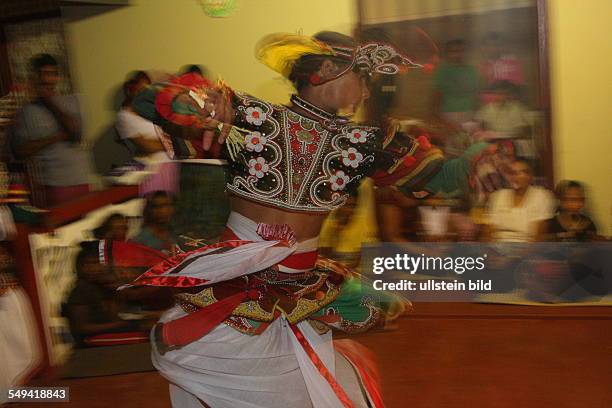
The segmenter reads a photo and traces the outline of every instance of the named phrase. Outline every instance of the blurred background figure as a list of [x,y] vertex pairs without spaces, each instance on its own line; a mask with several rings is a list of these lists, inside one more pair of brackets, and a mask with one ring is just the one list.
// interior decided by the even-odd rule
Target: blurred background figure
[[59,95],[56,90],[61,78],[58,62],[52,55],[42,54],[34,57],[31,62],[32,79],[35,96],[31,102],[25,105],[17,116],[12,141],[15,156],[22,160],[33,160],[38,170],[35,175],[44,190],[44,205],[53,206],[87,194],[89,190],[89,168],[90,164],[88,154],[80,145],[82,134],[81,107],[77,97],[73,95]]
[[597,229],[594,223],[584,212],[585,203],[586,199],[584,186],[580,182],[571,180],[563,180],[557,186],[555,191],[558,202],[558,208],[554,217],[544,220],[540,225],[538,239],[540,241],[573,242],[585,242],[599,239],[597,233]]
[[40,362],[41,354],[33,312],[28,298],[20,286],[14,274],[14,268],[13,259],[2,244],[0,248],[0,359],[2,363],[2,370],[0,370],[0,405],[5,402],[6,395],[4,391],[10,388],[23,385],[23,382],[28,380],[28,373]]
[[[508,52],[508,45],[501,33],[495,32],[490,32],[484,37],[482,49],[485,59],[479,66],[479,71],[484,87],[487,88],[497,82],[502,81],[508,82],[518,87],[525,84],[525,79],[521,61],[515,56]],[[497,95],[493,92],[483,91],[481,94],[481,99],[484,104],[497,100]]]
[[475,120],[478,124],[480,130],[471,135],[473,139],[494,143],[494,152],[478,163],[476,170],[480,197],[478,201],[483,202],[490,192],[509,186],[510,170],[510,165],[516,156],[526,158],[533,158],[535,154],[535,149],[532,139],[532,130],[529,110],[518,98],[518,86],[508,81],[497,81],[488,89],[495,97],[488,103],[482,106],[475,115]]
[[71,332],[76,347],[104,346],[137,343],[147,343],[148,333],[162,309],[169,307],[173,301],[170,292],[164,288],[131,288],[121,291],[116,291],[119,286],[132,280],[143,271],[137,268],[110,266],[100,261],[99,250],[99,241],[89,241],[81,243],[81,249],[76,259],[77,280],[63,307],[63,314],[68,318]]
[[5,246],[7,240],[15,238],[15,226],[11,214],[3,202],[6,198],[8,178],[3,162],[0,162],[0,292],[0,361],[2,361],[2,370],[0,370],[0,404],[5,403],[6,389],[22,385],[32,368],[40,362],[41,354],[33,312],[29,299],[19,284],[15,272],[14,259]]
[[127,241],[128,225],[127,217],[119,213],[115,213],[108,216],[93,232],[94,238],[100,240],[104,239],[106,240]]
[[206,68],[204,66],[196,64],[187,64],[189,65],[184,65],[179,71],[179,75],[190,73],[193,73],[206,78],[210,78],[210,74]]
[[558,202],[557,212],[553,217],[542,221],[539,225],[537,240],[543,242],[556,242],[561,244],[550,246],[542,246],[538,253],[541,257],[530,262],[523,272],[526,287],[529,297],[535,300],[549,302],[574,301],[595,296],[604,296],[610,291],[609,256],[604,254],[610,249],[603,246],[582,244],[595,241],[605,241],[605,239],[597,234],[597,229],[591,218],[584,214],[586,196],[583,184],[573,180],[562,180],[556,187],[555,192]]
[[488,132],[483,136],[486,140],[509,139],[530,135],[529,111],[525,105],[518,100],[518,87],[509,81],[498,81],[493,83],[490,89],[495,96],[495,100],[485,105],[476,113],[475,118],[479,123],[481,128]]
[[137,71],[130,76],[123,86],[124,96],[124,101],[117,116],[116,129],[120,140],[132,153],[137,161],[143,163],[153,174],[144,180],[140,186],[140,192],[143,196],[150,192],[163,190],[174,194],[178,193],[178,183],[179,171],[178,164],[173,162],[169,156],[162,142],[163,137],[168,139],[163,130],[152,122],[137,114],[132,107],[132,102],[137,95],[151,84],[151,78],[143,71]]
[[107,269],[106,265],[100,263],[98,258],[96,241],[81,243],[81,249],[76,259],[76,265],[77,281],[66,302],[64,312],[70,323],[71,333],[77,347],[85,347],[98,335],[106,333],[113,333],[134,331],[135,327],[130,323],[119,318],[118,313],[122,310],[122,305],[115,291],[119,284],[117,278]]
[[174,253],[178,239],[172,228],[172,222],[175,211],[175,206],[174,199],[168,192],[162,191],[157,191],[149,194],[146,198],[146,202],[143,211],[143,223],[139,232],[132,240],[132,241],[143,245],[169,254]]
[[551,218],[554,211],[555,202],[551,192],[541,187],[533,186],[533,173],[530,165],[526,160],[516,159],[511,165],[510,182],[512,187],[496,191],[489,196],[488,211],[488,226],[485,233],[485,239],[501,242],[529,242],[535,240],[539,222]]
[[415,198],[411,198],[392,188],[380,188],[376,190],[376,214],[380,239],[383,242],[409,242],[418,240],[418,210],[420,202]]
[[441,119],[443,123],[456,131],[460,130],[462,124],[471,121],[474,113],[478,106],[477,96],[479,89],[479,80],[477,70],[465,61],[466,43],[463,39],[455,39],[447,42],[445,46],[445,58],[434,72],[434,93],[432,101],[432,111],[434,119]]
[[439,195],[425,199],[418,208],[418,223],[419,237],[421,241],[432,242],[459,242],[476,241],[478,234],[478,228],[472,219],[469,214],[470,208],[467,200],[458,198],[451,199]]
[[350,267],[355,267],[360,261],[362,245],[367,245],[378,241],[379,227],[376,218],[376,201],[374,185],[372,179],[366,179],[357,190],[356,195],[349,198],[343,206],[331,212],[323,224],[319,242],[319,253],[323,256],[328,256]]

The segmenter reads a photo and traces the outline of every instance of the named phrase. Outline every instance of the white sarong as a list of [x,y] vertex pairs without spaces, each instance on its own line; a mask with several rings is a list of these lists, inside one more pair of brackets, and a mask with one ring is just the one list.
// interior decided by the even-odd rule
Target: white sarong
[[[282,316],[268,326],[261,334],[252,336],[243,333],[225,324],[221,324],[198,340],[160,356],[152,337],[153,348],[152,355],[153,364],[171,384],[170,389],[173,407],[202,407],[201,400],[212,408],[340,408],[345,407],[326,379],[322,376],[298,340],[286,319]],[[367,407],[356,375],[350,364],[334,353],[331,330],[324,334],[317,333],[306,320],[296,325],[331,374],[336,375],[336,360],[342,375],[337,381],[352,401],[354,407]],[[227,225],[242,240],[263,240],[256,235],[257,223],[236,213],[232,213]],[[187,315],[178,305],[163,314],[160,322],[165,323]],[[295,245],[294,250],[298,252],[316,247],[316,239]]]

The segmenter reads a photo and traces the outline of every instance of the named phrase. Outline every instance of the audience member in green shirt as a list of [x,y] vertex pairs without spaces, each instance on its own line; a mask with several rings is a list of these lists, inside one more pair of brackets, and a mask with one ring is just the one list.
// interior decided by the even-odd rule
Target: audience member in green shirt
[[458,130],[462,124],[471,120],[474,112],[477,108],[479,85],[479,77],[476,69],[463,61],[466,47],[464,40],[459,39],[448,41],[445,48],[446,58],[438,67],[434,73],[433,115],[444,122],[452,128]]

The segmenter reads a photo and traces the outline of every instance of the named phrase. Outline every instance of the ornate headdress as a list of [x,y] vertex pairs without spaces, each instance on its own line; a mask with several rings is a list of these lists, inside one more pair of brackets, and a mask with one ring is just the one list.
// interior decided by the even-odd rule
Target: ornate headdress
[[304,55],[319,55],[335,57],[347,61],[348,65],[339,73],[329,80],[338,78],[356,66],[369,74],[375,73],[393,75],[407,68],[421,68],[422,65],[415,63],[398,51],[391,45],[374,42],[370,42],[360,45],[352,46],[329,44],[315,38],[297,34],[275,33],[265,37],[256,45],[256,56],[261,62],[282,75],[288,78],[292,71],[295,64]]

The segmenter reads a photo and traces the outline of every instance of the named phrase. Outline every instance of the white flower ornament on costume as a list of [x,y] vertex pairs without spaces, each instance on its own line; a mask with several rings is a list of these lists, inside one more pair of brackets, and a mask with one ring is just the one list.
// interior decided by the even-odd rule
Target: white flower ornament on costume
[[368,133],[365,131],[361,129],[353,129],[348,133],[349,139],[351,143],[364,143],[367,141]]
[[264,146],[267,142],[267,138],[260,133],[256,131],[246,135],[244,139],[246,149],[249,151],[261,152]]
[[337,171],[330,177],[331,187],[333,191],[343,190],[346,186],[346,185],[350,180],[350,178],[344,172],[340,170],[341,171]]
[[354,148],[352,146],[346,150],[342,150],[341,155],[342,153],[342,161],[344,165],[350,167],[357,168],[359,164],[363,159],[363,155]]
[[255,159],[250,159],[248,163],[249,169],[249,173],[254,176],[258,178],[263,178],[266,173],[270,170],[269,165],[263,157],[258,157]]
[[261,108],[257,107],[249,107],[247,108],[246,109],[246,121],[251,124],[253,124],[257,126],[259,126],[267,119],[267,115]]

